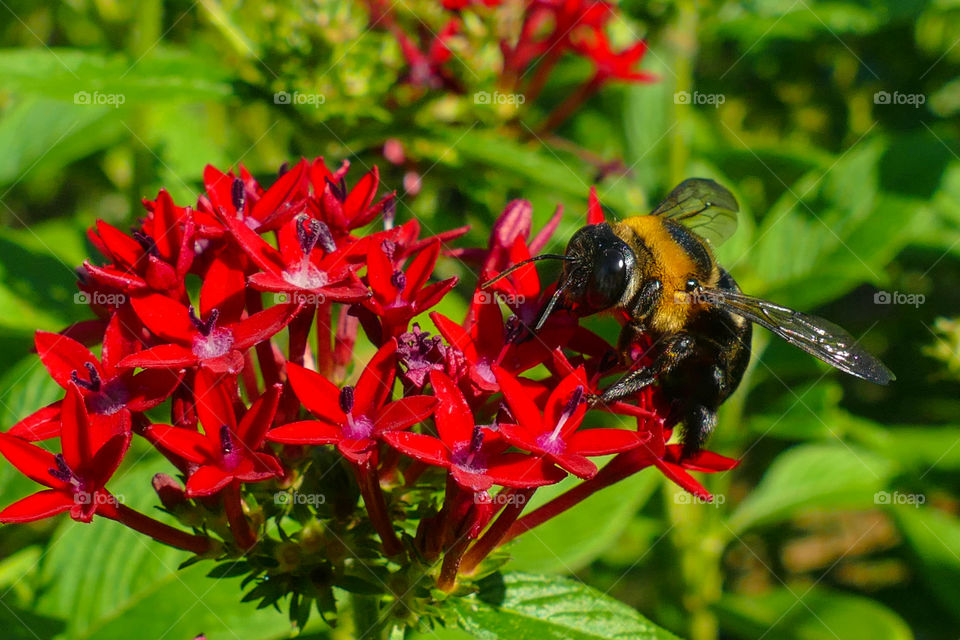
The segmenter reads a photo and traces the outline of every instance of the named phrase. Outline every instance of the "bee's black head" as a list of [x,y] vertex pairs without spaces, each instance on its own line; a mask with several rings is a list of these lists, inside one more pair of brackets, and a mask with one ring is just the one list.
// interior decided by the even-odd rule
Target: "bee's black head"
[[636,257],[627,244],[615,235],[609,224],[603,223],[584,227],[575,233],[569,242],[565,252],[566,260],[561,278],[554,295],[541,311],[535,330],[540,329],[559,301],[566,308],[571,308],[581,315],[587,315],[608,309],[620,302],[628,287],[630,276],[635,267]]

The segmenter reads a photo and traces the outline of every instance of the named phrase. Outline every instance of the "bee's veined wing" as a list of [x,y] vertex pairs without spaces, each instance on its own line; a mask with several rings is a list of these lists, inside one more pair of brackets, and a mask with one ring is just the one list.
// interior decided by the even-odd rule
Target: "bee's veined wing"
[[856,377],[879,384],[887,384],[896,378],[894,374],[878,359],[859,346],[851,335],[840,327],[824,319],[793,310],[774,303],[742,294],[723,290],[709,289],[700,293],[705,302],[740,316],[764,327],[783,339],[836,368]]
[[731,192],[713,180],[700,178],[691,178],[680,183],[654,210],[650,215],[671,219],[679,222],[710,242],[713,246],[717,246],[731,236],[737,228],[737,215],[739,205]]

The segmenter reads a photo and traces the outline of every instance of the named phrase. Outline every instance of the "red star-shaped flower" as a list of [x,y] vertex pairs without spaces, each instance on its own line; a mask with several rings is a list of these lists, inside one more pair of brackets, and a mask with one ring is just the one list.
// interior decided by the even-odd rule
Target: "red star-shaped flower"
[[432,413],[437,401],[435,397],[419,395],[409,396],[390,402],[396,370],[396,340],[390,340],[380,349],[363,370],[355,388],[349,386],[339,389],[322,375],[291,363],[287,364],[289,380],[297,396],[307,409],[318,419],[291,423],[271,430],[267,436],[271,441],[289,444],[336,444],[341,453],[354,463],[361,464],[370,460],[376,449],[377,440],[388,433],[404,429],[424,420]]
[[[127,353],[137,348],[121,326],[119,315],[114,315],[107,326],[100,361],[83,345],[67,336],[41,331],[36,332],[35,341],[37,353],[53,379],[64,389],[73,384],[79,388],[92,422],[109,431],[123,432],[130,429],[130,412],[141,412],[157,406],[171,394],[179,382],[181,375],[169,370],[144,371],[136,374],[130,369],[119,369],[118,363]],[[22,420],[10,429],[9,433],[28,440],[39,440],[54,437],[59,431],[61,401],[57,401]]]
[[499,430],[506,440],[516,447],[542,456],[581,478],[589,478],[596,474],[598,468],[586,457],[618,453],[638,447],[650,438],[650,434],[640,434],[636,431],[611,428],[579,429],[586,411],[585,392],[587,384],[583,367],[579,367],[551,390],[542,413],[532,398],[529,389],[508,373],[498,367],[494,370],[516,424],[500,424]]
[[150,440],[195,465],[187,480],[186,493],[187,497],[208,496],[219,492],[232,482],[251,483],[282,475],[282,469],[277,459],[271,454],[263,450],[265,436],[273,421],[282,388],[280,384],[272,385],[253,404],[238,423],[228,388],[230,378],[223,379],[208,371],[199,371],[196,377],[195,387],[196,409],[204,433],[163,423],[148,426],[146,435]]
[[411,319],[435,305],[459,280],[455,277],[431,284],[426,284],[435,266],[440,250],[440,241],[433,241],[417,254],[405,269],[401,269],[395,253],[396,245],[386,242],[371,245],[368,254],[367,278],[374,295],[363,303],[364,307],[380,321],[382,339],[399,336],[406,331]]
[[542,457],[507,451],[511,444],[493,429],[475,424],[474,417],[462,393],[449,377],[438,371],[431,371],[430,379],[439,402],[435,411],[435,420],[439,437],[405,431],[384,434],[384,440],[401,452],[425,463],[446,468],[458,485],[471,491],[484,491],[495,485],[518,488],[536,487],[555,483],[564,478],[566,474]]
[[105,485],[117,468],[129,446],[131,435],[129,430],[109,435],[97,432],[90,424],[83,397],[77,385],[67,382],[67,392],[60,411],[60,437],[62,453],[54,454],[9,434],[0,433],[0,453],[25,475],[49,489],[28,496],[0,511],[0,522],[8,523],[27,522],[44,518],[68,511],[73,519],[82,522],[90,522],[96,513],[110,517],[116,516],[117,499],[105,489]]

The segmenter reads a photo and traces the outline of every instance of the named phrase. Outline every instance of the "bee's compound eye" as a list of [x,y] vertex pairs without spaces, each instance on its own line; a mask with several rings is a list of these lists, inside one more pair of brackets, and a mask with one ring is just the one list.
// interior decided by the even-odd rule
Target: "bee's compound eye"
[[626,289],[628,274],[628,259],[618,247],[611,247],[601,252],[596,261],[590,276],[590,280],[586,293],[587,302],[590,307],[597,310],[609,308],[618,302]]
[[695,279],[688,279],[685,285],[686,290],[688,293],[692,293],[696,291],[700,288],[700,283]]

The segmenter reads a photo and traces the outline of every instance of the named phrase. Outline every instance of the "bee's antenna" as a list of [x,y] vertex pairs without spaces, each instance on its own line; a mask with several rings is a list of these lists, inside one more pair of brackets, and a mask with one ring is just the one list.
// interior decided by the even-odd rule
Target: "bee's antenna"
[[559,283],[554,293],[546,305],[542,308],[532,329],[532,333],[538,332],[544,325],[556,306],[562,294],[566,288],[569,282],[569,277]]
[[481,290],[486,288],[501,279],[509,275],[522,267],[534,262],[545,259],[552,259],[568,261],[574,261],[577,259],[569,255],[554,254],[540,254],[516,264],[490,279],[480,285]]

